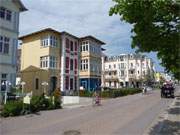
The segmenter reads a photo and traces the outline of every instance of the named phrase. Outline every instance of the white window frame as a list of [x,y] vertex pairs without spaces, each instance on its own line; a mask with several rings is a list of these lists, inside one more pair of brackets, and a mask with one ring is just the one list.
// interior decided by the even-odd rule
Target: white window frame
[[[0,35],[0,41],[2,45],[2,52],[1,50],[0,54],[9,54],[10,46],[10,38],[5,36]],[[5,45],[9,46],[8,47],[8,51],[9,52],[5,53]]]

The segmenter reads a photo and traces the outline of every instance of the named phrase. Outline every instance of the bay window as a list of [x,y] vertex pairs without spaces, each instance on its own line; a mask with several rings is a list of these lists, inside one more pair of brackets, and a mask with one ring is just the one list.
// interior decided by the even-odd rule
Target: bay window
[[40,67],[43,68],[57,68],[57,58],[53,56],[43,56],[41,57],[40,58]]
[[49,47],[49,46],[53,47],[57,47],[57,37],[50,35],[52,36],[44,36],[41,41],[41,46],[44,47]]

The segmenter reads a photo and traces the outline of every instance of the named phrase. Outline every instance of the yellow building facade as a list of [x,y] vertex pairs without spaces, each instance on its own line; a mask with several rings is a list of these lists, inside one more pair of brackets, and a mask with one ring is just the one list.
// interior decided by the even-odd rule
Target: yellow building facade
[[[53,91],[60,86],[60,57],[61,53],[60,38],[60,34],[59,32],[52,29],[44,29],[44,30],[33,33],[30,34],[19,38],[22,42],[21,61],[21,80],[26,83],[24,87],[25,92],[28,92],[33,91],[34,94],[42,94],[42,91],[43,93],[45,88],[46,93],[50,94]],[[42,86],[43,82],[47,82],[49,86]]]

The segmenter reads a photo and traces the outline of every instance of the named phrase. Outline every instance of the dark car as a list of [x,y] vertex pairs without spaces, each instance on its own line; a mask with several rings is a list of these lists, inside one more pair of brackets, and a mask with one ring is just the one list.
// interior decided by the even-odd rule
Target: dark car
[[162,86],[161,89],[161,97],[167,97],[165,98],[170,97],[174,98],[174,88],[172,84],[166,84]]

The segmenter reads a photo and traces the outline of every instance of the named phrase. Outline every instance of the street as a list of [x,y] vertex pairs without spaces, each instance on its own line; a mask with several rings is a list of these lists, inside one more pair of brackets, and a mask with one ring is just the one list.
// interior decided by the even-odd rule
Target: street
[[[163,99],[160,98],[160,90],[153,90],[155,91],[150,91],[145,95],[139,94],[122,97],[114,99],[104,100],[103,99],[102,106],[93,107],[89,105],[89,106],[80,107],[76,108],[68,108],[50,111],[44,111],[37,114],[30,115],[26,116],[16,117],[1,119],[1,126],[0,130],[1,135],[41,135],[39,134],[46,135],[68,135],[69,131],[69,135],[86,135],[86,134],[90,135],[94,134],[99,135],[114,135],[112,134],[121,135],[139,135],[144,134],[149,127],[155,119],[157,119],[159,114],[163,112],[173,101],[171,98]],[[71,130],[75,134],[70,134]]]

